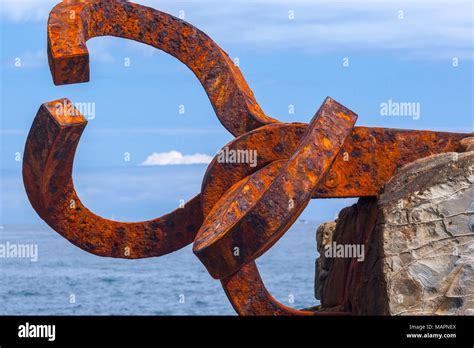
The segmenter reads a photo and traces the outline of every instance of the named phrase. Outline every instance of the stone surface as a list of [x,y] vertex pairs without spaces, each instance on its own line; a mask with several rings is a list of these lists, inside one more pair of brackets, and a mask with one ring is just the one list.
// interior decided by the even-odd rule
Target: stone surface
[[460,144],[461,146],[461,150],[464,151],[474,151],[474,137],[469,137],[461,140]]
[[338,309],[357,314],[404,315],[442,314],[447,315],[473,315],[474,309],[474,152],[462,153],[449,153],[432,156],[416,161],[401,169],[386,185],[378,198],[362,198],[356,204],[341,211],[336,224],[327,224],[318,229],[318,249],[322,255],[334,242],[338,245],[358,245],[364,247],[364,260],[360,262],[354,257],[322,257],[317,262],[315,293],[321,301],[321,309],[329,311]]
[[333,237],[333,233],[336,226],[336,221],[332,222],[326,222],[320,225],[316,232],[317,246],[318,251],[320,256],[316,261],[315,268],[317,271],[316,275],[317,279],[315,283],[315,297],[319,299],[320,298],[324,297],[323,293],[326,281],[330,267],[331,263],[331,259],[324,256],[324,248],[332,243]]

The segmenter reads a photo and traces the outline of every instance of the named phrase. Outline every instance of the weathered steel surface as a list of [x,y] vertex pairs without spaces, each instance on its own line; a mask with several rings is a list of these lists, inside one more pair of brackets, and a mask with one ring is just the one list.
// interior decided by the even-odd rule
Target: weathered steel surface
[[[385,183],[393,176],[397,169],[419,158],[439,153],[457,151],[460,146],[460,140],[470,134],[380,128],[360,127],[354,127],[350,136],[346,139],[329,172],[314,194],[312,198],[336,198],[376,196]],[[299,123],[279,123],[264,126],[240,136],[223,147],[221,151],[233,153],[254,151],[258,154],[256,165],[250,167],[248,163],[231,163],[219,162],[217,155],[212,161],[204,177],[201,190],[203,194],[202,203],[204,215],[208,214],[213,206],[230,186],[237,181],[274,161],[291,158],[306,129],[307,124]]]
[[236,312],[240,315],[245,316],[338,316],[342,315],[347,316],[347,312],[327,312],[308,310],[299,310],[288,307],[276,300],[266,289],[262,280],[255,262],[250,262],[242,267],[239,271],[228,277],[221,280],[221,283],[226,294]]
[[[241,136],[224,146],[224,151],[258,151],[258,160],[256,166],[252,167],[247,163],[223,163],[214,158],[209,167],[204,178],[202,188],[202,200],[204,216],[213,215],[222,217],[218,222],[220,228],[233,225],[238,221],[241,211],[252,205],[252,197],[260,195],[266,190],[286,161],[291,157],[303,136],[307,124],[277,124],[265,126]],[[459,146],[459,142],[466,134],[359,127],[355,127],[351,135],[347,138],[332,167],[331,171],[337,166],[342,166],[341,173],[349,173],[342,177],[348,183],[363,183],[355,187],[360,195],[375,195],[385,182],[395,173],[396,169],[416,158],[428,156],[433,153],[455,151]],[[250,261],[233,274],[220,280],[224,289],[237,314],[242,315],[338,315],[345,313],[309,311],[303,311],[290,308],[275,300],[266,289],[260,276],[255,262]],[[208,263],[221,264],[222,255],[217,252],[209,258]],[[363,169],[367,164],[376,170],[370,172],[370,180],[363,180],[369,171]],[[225,253],[227,258],[237,257],[234,251]],[[227,206],[222,204],[223,200],[231,203]],[[349,196],[348,191],[338,191],[345,192],[342,196]],[[327,177],[324,186],[328,186],[329,181]],[[388,156],[385,148],[389,149]]]
[[320,315],[324,312],[297,310],[293,309],[282,304],[275,299],[267,290],[264,285],[257,268],[255,262],[250,262],[242,267],[242,268],[231,276],[220,280],[223,288],[233,307],[238,314],[245,316],[254,315],[267,316],[312,315]]
[[[272,297],[265,287],[254,261],[249,261],[240,268],[234,273],[220,280],[225,292],[236,312],[241,315],[327,315],[323,312],[309,311],[305,311],[293,309],[282,304]],[[209,216],[214,214],[223,218],[221,223],[227,226],[232,225],[238,222],[241,212],[251,206],[254,199],[253,195],[259,195],[260,191],[265,191],[268,187],[275,179],[287,162],[286,160],[272,162],[272,163],[240,181],[231,187],[217,204]],[[211,258],[206,259],[205,265],[213,264],[222,265],[222,257],[233,258],[241,258],[232,248],[231,253],[225,251],[223,254],[213,253],[209,254]],[[229,206],[220,204],[220,202],[231,202]],[[339,314],[334,312],[329,315],[334,315]]]
[[444,152],[457,151],[460,147],[460,141],[469,134],[416,130],[409,130],[361,127],[356,127],[351,135],[347,139],[342,148],[324,183],[320,185],[313,196],[314,198],[347,197],[359,197],[376,196],[384,185],[395,173],[401,167],[417,159]]
[[77,197],[71,177],[75,150],[87,122],[66,98],[43,104],[37,113],[26,142],[23,166],[23,178],[28,197],[34,209],[51,227],[75,245],[96,255],[129,258],[158,256],[174,251],[194,241],[194,251],[206,266],[213,277],[220,279],[225,291],[236,311],[242,315],[325,315],[325,313],[294,310],[279,303],[266,290],[254,261],[274,244],[289,228],[312,198],[375,196],[400,167],[419,158],[442,152],[457,151],[467,134],[360,127],[353,127],[357,115],[331,99],[327,99],[309,125],[300,123],[283,124],[263,113],[240,71],[224,51],[204,33],[184,21],[154,9],[122,0],[64,0],[51,11],[48,23],[48,57],[54,83],[58,85],[89,81],[89,55],[85,41],[93,37],[108,35],[130,39],[150,45],[171,54],[190,68],[202,84],[221,123],[237,138],[223,148],[229,151],[240,150],[257,152],[256,164],[219,162],[217,156],[210,164],[203,181],[201,192],[182,208],[154,220],[130,223],[107,220],[90,212]]
[[185,21],[151,8],[122,0],[87,0],[85,1],[65,1],[55,6],[50,14],[48,24],[48,56],[51,71],[55,85],[85,82],[89,81],[89,55],[86,44],[87,39],[99,36],[114,36],[134,40],[158,48],[177,58],[192,70],[203,86],[219,119],[227,130],[236,136],[269,123],[277,122],[262,111],[239,69],[222,49],[204,33]]
[[[267,250],[284,234],[308,203],[315,189],[331,166],[346,137],[349,135],[357,117],[355,113],[328,97],[316,114],[307,128],[293,155],[272,180],[257,180],[255,184],[243,185],[235,198],[232,194],[219,200],[216,204],[217,209],[209,213],[195,239],[193,250],[214,278],[221,279],[233,273],[246,263],[253,260]],[[239,251],[239,257],[233,255],[236,247]],[[242,198],[242,203],[235,202]],[[249,189],[252,185],[256,189]],[[231,219],[225,219],[230,215]]]
[[192,242],[195,235],[202,223],[202,214],[199,194],[181,208],[159,218],[141,222],[120,222],[108,220],[94,214],[83,205],[75,192],[71,175],[76,148],[87,121],[67,99],[63,99],[43,104],[39,109],[28,136],[25,148],[23,164],[23,180],[28,197],[35,210],[45,222],[70,242],[84,250],[97,255],[121,258],[139,258],[163,255],[179,249]]

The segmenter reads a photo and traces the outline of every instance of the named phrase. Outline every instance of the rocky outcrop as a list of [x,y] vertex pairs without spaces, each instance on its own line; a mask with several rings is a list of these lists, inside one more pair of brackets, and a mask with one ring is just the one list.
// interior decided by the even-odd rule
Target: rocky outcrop
[[474,137],[469,137],[462,139],[460,142],[460,148],[461,152],[463,152],[474,151]]
[[421,315],[425,314],[464,315],[474,314],[474,152],[441,154],[418,160],[401,169],[386,185],[378,198],[361,198],[358,203],[341,211],[336,222],[323,224],[317,231],[318,250],[321,256],[316,262],[315,295],[321,302],[321,309],[327,311],[340,310],[363,315]]
[[316,276],[317,281],[315,281],[315,297],[319,299],[324,297],[324,291],[326,283],[332,263],[330,258],[325,257],[324,250],[325,246],[330,246],[333,240],[333,234],[336,227],[336,221],[332,222],[326,222],[320,225],[316,233],[317,247],[320,257],[316,259],[316,263],[315,267],[317,271]]

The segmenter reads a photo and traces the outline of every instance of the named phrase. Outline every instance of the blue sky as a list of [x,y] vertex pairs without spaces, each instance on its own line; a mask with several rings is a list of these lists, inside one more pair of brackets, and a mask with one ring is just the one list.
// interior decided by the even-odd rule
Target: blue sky
[[[176,16],[184,15],[184,19],[208,34],[233,58],[237,58],[243,74],[261,106],[268,115],[286,122],[308,122],[327,95],[331,96],[359,114],[358,125],[473,132],[473,5],[471,1],[228,1],[148,1],[138,1]],[[74,181],[80,197],[94,212],[120,220],[141,220],[155,217],[177,207],[180,199],[190,199],[199,189],[206,164],[155,166],[142,166],[151,154],[176,151],[185,156],[200,154],[212,156],[233,137],[219,123],[203,89],[195,77],[182,63],[162,52],[135,42],[111,37],[95,38],[88,42],[91,60],[91,81],[85,85],[53,86],[46,58],[46,25],[48,12],[57,1],[41,0],[1,0],[1,102],[0,147],[1,165],[0,224],[30,224],[41,223],[27,201],[21,180],[21,162],[15,158],[17,152],[22,154],[27,132],[41,103],[64,97],[74,102],[93,103],[96,117],[90,120],[81,140],[75,160]],[[379,105],[389,100],[420,103],[420,118],[382,116]],[[303,213],[306,219],[331,219],[338,210],[349,201],[314,202]],[[289,113],[289,105],[294,105],[294,114]],[[126,59],[130,61],[130,67],[123,66]],[[185,109],[184,115],[179,112],[181,104]],[[15,66],[18,57],[22,66]]]

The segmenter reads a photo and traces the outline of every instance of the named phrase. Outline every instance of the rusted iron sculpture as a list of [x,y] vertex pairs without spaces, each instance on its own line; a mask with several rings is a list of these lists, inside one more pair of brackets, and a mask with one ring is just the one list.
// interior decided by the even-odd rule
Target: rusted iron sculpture
[[240,71],[221,48],[205,34],[190,24],[157,10],[122,0],[66,0],[54,7],[48,20],[48,57],[54,84],[59,85],[89,81],[89,56],[85,41],[93,37],[108,35],[135,40],[158,48],[174,56],[191,69],[202,84],[220,121],[236,138],[224,147],[230,150],[257,150],[258,158],[256,167],[241,163],[223,163],[214,158],[204,176],[201,192],[181,208],[154,220],[130,223],[107,220],[90,212],[81,202],[74,189],[71,176],[75,151],[87,121],[67,99],[45,103],[40,107],[27,138],[23,166],[24,185],[32,206],[44,221],[74,245],[96,255],[132,259],[164,255],[194,242],[193,250],[214,278],[219,279],[236,312],[241,315],[333,315],[338,314],[288,308],[275,300],[265,288],[254,260],[267,251],[290,227],[312,198],[375,196],[398,168],[416,159],[443,152],[456,151],[467,134],[361,127],[354,127],[357,115],[332,99],[328,97],[309,124],[298,123],[286,124],[267,116],[260,108]]

